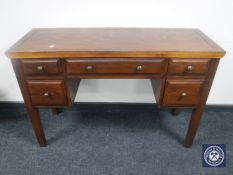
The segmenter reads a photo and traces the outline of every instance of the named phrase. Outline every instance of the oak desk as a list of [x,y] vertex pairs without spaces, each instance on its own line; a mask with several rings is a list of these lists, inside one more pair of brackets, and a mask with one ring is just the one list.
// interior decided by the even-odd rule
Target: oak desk
[[217,68],[220,59],[226,52],[211,40],[198,29],[159,29],[125,28],[82,28],[78,29],[72,28],[61,29],[33,29],[6,52],[6,55],[11,59],[14,69],[24,100],[27,110],[30,119],[40,146],[46,146],[46,141],[42,126],[38,109],[40,107],[47,107],[52,108],[55,112],[58,108],[72,106],[81,78],[143,78],[151,80],[152,85],[157,103],[158,107],[168,107],[174,109],[174,114],[178,114],[180,108],[184,108],[189,107],[193,108],[192,114],[185,141],[185,147],[191,147],[196,133]]

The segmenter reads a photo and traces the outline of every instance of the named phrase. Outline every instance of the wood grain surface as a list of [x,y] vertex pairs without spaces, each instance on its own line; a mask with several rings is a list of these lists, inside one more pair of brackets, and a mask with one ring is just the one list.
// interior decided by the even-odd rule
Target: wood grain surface
[[53,29],[33,29],[7,51],[6,55],[11,58],[60,58],[91,57],[144,57],[189,58],[221,58],[226,52],[221,48],[198,29],[175,29],[135,28],[56,28]]

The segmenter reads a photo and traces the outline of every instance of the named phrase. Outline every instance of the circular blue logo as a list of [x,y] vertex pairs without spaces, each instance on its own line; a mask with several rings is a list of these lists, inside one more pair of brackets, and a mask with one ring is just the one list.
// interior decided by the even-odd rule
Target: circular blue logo
[[224,151],[218,146],[210,146],[205,150],[204,155],[204,160],[208,165],[213,166],[218,166],[223,163],[224,159]]

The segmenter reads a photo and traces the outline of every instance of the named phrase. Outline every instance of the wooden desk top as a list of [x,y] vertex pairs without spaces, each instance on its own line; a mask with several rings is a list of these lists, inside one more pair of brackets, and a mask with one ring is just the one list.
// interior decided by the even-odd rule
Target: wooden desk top
[[11,58],[61,58],[84,57],[148,57],[173,58],[220,58],[225,55],[225,51],[221,48],[198,29],[174,29],[132,28],[59,28],[55,29],[33,29],[7,51],[6,55]]

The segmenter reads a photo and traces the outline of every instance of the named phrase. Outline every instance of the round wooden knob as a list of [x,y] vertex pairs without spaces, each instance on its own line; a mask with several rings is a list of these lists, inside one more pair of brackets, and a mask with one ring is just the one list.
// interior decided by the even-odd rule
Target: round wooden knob
[[182,93],[181,94],[182,97],[186,97],[187,95],[188,94],[184,92]]
[[187,66],[187,71],[190,72],[194,69],[193,68],[192,66]]
[[93,70],[93,66],[87,66],[86,69],[89,70]]
[[143,71],[143,66],[139,65],[138,67],[137,65],[137,70],[141,71],[142,69]]
[[39,71],[43,71],[43,66],[37,66],[37,70]]
[[45,96],[43,97],[48,97],[49,95],[48,91],[47,93],[46,91],[43,95]]

